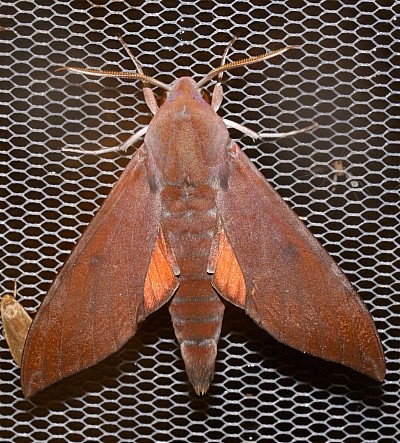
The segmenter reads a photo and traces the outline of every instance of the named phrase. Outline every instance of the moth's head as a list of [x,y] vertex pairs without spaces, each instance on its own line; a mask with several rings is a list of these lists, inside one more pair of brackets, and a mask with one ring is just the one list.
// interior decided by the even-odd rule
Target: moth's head
[[202,98],[201,94],[199,90],[196,86],[196,82],[190,77],[181,77],[173,82],[171,86],[171,90],[169,92],[167,96],[167,100],[171,100],[180,97],[184,97],[189,99],[191,98],[195,99],[198,98]]
[[190,77],[181,77],[172,83],[170,91],[165,91],[161,98],[160,105],[161,105],[168,100],[174,99],[178,97],[184,97],[188,99],[202,99],[210,105],[211,101],[210,94],[206,90],[198,88],[196,82]]

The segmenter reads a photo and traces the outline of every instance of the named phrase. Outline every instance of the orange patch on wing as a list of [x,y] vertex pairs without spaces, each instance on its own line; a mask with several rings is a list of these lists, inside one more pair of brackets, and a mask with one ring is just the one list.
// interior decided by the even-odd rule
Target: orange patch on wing
[[172,295],[180,283],[175,276],[171,265],[168,258],[169,254],[168,254],[164,238],[161,230],[160,230],[145,280],[144,291],[144,305],[145,313],[148,314],[155,311],[167,301]]
[[222,296],[235,305],[243,308],[245,306],[246,296],[246,290],[245,279],[230,243],[223,229],[221,229],[219,236],[218,250],[217,251],[215,257],[212,258],[212,267],[215,266],[215,270],[212,283],[215,288],[220,294]]

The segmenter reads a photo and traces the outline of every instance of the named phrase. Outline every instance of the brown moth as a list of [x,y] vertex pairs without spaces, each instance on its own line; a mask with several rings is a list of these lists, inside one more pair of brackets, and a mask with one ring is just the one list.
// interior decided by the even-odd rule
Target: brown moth
[[[377,380],[383,380],[385,365],[381,344],[373,321],[362,301],[333,260],[230,137],[227,129],[234,127],[254,138],[279,137],[296,134],[304,130],[282,134],[272,133],[260,134],[217,115],[222,98],[221,78],[224,71],[270,58],[293,48],[289,47],[225,65],[226,50],[221,65],[197,83],[192,78],[182,77],[168,85],[145,75],[135,58],[127,51],[136,65],[137,73],[92,70],[66,67],[70,71],[96,76],[135,79],[143,82],[146,102],[154,116],[149,125],[132,136],[119,147],[91,152],[95,154],[125,149],[144,135],[144,140],[53,283],[29,331],[23,355],[21,379],[24,395],[29,397],[57,381],[93,365],[120,349],[135,333],[140,322],[170,300],[169,311],[190,382],[198,394],[206,393],[213,377],[217,348],[224,311],[224,299],[242,308],[262,328],[278,340],[303,352],[348,366]],[[211,103],[203,97],[201,88],[217,76]],[[167,90],[167,99],[159,109],[151,85]]]
[[2,297],[0,305],[0,310],[3,328],[3,333],[9,347],[12,356],[15,362],[19,365],[21,365],[22,356],[24,345],[28,331],[32,321],[29,315],[19,302],[16,299],[16,284],[15,282],[14,291],[14,296],[9,295],[7,294]]

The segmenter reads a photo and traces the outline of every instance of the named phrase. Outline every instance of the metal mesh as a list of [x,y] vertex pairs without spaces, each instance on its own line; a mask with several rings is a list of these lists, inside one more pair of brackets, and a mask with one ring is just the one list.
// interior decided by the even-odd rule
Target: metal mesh
[[96,156],[61,153],[61,147],[92,149],[116,145],[151,120],[138,83],[112,79],[95,80],[54,70],[66,63],[100,69],[134,70],[116,37],[120,33],[139,58],[146,73],[167,83],[184,74],[199,78],[217,65],[224,48],[234,33],[241,36],[228,58],[232,60],[297,43],[302,47],[270,61],[227,73],[221,115],[258,130],[289,130],[318,121],[319,128],[292,138],[256,143],[234,131],[230,132],[341,266],[365,301],[376,322],[384,347],[389,370],[382,386],[353,371],[302,354],[276,342],[236,308],[227,307],[220,341],[216,374],[208,395],[199,399],[189,386],[166,306],[148,318],[126,347],[95,367],[51,387],[29,401],[22,398],[18,368],[13,364],[4,339],[0,340],[0,442],[123,442],[180,441],[203,442],[273,441],[280,442],[400,442],[399,415],[399,345],[400,301],[394,285],[398,284],[399,224],[398,198],[399,186],[397,128],[393,110],[398,102],[395,86],[399,2],[387,0],[350,2],[282,1],[142,1],[64,2],[2,0],[0,10],[1,39],[2,167],[2,273],[0,281],[4,292],[11,292],[14,278],[18,283],[19,300],[34,314],[62,264],[134,152]]

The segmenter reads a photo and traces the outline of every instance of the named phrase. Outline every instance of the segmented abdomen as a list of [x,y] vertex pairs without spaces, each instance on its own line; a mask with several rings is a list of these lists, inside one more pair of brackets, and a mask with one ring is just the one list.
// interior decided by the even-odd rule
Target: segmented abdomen
[[208,185],[196,186],[186,183],[182,186],[167,186],[162,193],[163,209],[163,222],[164,234],[167,238],[174,252],[180,271],[179,281],[180,285],[172,301],[169,309],[174,327],[175,333],[179,343],[189,379],[198,394],[202,394],[206,392],[213,377],[219,337],[223,318],[224,306],[211,285],[211,275],[207,274],[207,267],[213,238],[217,231],[217,215],[215,201],[215,191]]

